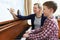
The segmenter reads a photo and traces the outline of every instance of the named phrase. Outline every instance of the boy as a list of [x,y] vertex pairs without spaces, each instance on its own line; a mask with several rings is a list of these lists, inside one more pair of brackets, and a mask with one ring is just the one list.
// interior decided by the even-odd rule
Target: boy
[[58,40],[58,24],[54,17],[53,18],[53,14],[57,9],[57,4],[55,2],[51,1],[48,1],[44,3],[43,6],[43,10],[44,14],[47,18],[44,22],[43,26],[40,28],[38,28],[34,30],[29,33],[24,34],[23,37],[27,38],[27,40]]

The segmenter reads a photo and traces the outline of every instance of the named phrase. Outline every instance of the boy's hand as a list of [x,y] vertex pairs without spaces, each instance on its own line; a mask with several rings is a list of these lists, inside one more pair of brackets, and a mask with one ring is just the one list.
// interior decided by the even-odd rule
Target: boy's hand
[[27,33],[23,35],[23,38],[25,38],[29,37],[29,33],[28,35]]
[[26,34],[30,34],[32,32],[30,31],[26,31]]

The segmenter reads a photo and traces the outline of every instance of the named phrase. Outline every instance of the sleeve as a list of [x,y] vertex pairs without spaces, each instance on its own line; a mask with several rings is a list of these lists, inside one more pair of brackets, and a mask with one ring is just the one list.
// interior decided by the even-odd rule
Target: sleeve
[[18,18],[23,20],[30,19],[31,19],[32,15],[25,16],[19,15],[17,15]]
[[[49,34],[51,34],[54,29],[53,27],[54,27],[53,23],[51,22],[46,22],[40,30],[43,29],[42,31],[37,33],[37,34],[32,33],[31,35],[30,33],[28,38],[31,39],[38,39],[36,38],[40,39],[38,38],[42,39],[45,38],[49,36]],[[36,31],[39,29],[35,30]]]
[[27,16],[23,16],[19,14],[20,12],[18,10],[17,15],[17,17],[20,19],[24,20],[31,19],[31,17],[35,14],[32,14]]
[[31,34],[37,34],[37,33],[42,31],[44,29],[38,28],[37,29],[31,30]]

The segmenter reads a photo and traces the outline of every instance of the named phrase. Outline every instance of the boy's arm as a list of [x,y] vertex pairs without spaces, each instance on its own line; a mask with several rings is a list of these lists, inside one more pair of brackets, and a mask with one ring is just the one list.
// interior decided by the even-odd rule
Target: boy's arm
[[[52,22],[46,22],[42,28],[43,30],[40,32],[36,34],[33,33],[28,35],[30,36],[27,38],[31,39],[35,39],[39,38],[42,39],[48,37],[50,35],[52,35],[53,31],[56,31],[57,30],[55,25],[57,25]],[[41,29],[40,28],[40,30],[41,30]]]

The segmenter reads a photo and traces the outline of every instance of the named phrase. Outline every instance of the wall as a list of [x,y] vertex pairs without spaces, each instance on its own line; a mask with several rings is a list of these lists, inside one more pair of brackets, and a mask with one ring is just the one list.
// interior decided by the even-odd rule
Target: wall
[[10,20],[14,19],[13,18],[9,11],[10,10],[6,10],[12,7],[13,8],[16,10],[19,9],[21,13],[21,15],[24,15],[24,0],[0,0],[0,22]]

